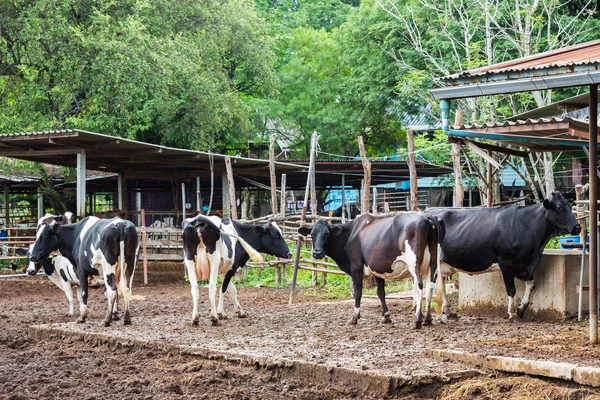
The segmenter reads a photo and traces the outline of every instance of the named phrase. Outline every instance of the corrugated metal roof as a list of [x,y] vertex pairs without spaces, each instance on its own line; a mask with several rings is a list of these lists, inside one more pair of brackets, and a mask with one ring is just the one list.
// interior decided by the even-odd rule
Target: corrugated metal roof
[[571,46],[538,54],[470,70],[455,74],[442,78],[447,83],[452,80],[463,78],[478,77],[503,73],[531,71],[535,77],[535,70],[545,70],[551,68],[576,67],[585,67],[586,70],[593,69],[599,69],[600,65],[600,40],[594,41],[578,44]]

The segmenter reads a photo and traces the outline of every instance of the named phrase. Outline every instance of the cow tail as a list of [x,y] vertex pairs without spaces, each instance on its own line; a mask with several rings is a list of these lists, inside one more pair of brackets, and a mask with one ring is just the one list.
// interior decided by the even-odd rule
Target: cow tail
[[445,223],[434,216],[425,216],[433,225],[437,233],[438,234],[432,237],[432,246],[437,247],[436,268],[435,274],[436,290],[436,312],[438,316],[442,314],[442,302],[443,292],[444,286],[443,277],[441,271],[441,244],[444,238],[445,234]]
[[124,255],[125,257],[125,224],[121,223],[117,225],[119,232],[119,243],[120,249],[119,260],[120,278],[118,284],[118,290],[122,296],[125,304],[125,308],[127,309],[131,300],[142,300],[145,298],[142,296],[133,296],[130,289],[127,285],[128,280],[126,275],[125,262]]
[[244,248],[250,257],[254,262],[263,262],[264,260],[261,254],[240,237],[236,235],[223,231],[220,232],[224,234],[234,238],[239,241],[239,242]]

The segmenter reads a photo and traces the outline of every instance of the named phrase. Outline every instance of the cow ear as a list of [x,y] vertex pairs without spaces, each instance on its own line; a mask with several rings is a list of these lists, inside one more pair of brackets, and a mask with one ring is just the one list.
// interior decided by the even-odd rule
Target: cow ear
[[60,224],[58,223],[54,223],[52,227],[53,229],[53,231],[56,235],[56,233],[60,232]]
[[342,233],[342,228],[338,225],[333,225],[331,228],[331,233],[333,236],[337,236]]
[[261,225],[259,226],[255,226],[253,229],[255,233],[259,234],[263,234],[267,233],[267,229],[263,226]]
[[19,255],[24,256],[27,254],[28,249],[26,248],[19,248],[15,249],[15,254]]
[[547,210],[551,209],[552,205],[550,201],[551,200],[545,199],[543,201],[543,205],[546,210]]
[[309,236],[311,234],[311,230],[313,229],[306,227],[301,227],[299,228],[298,229],[298,233],[304,236]]

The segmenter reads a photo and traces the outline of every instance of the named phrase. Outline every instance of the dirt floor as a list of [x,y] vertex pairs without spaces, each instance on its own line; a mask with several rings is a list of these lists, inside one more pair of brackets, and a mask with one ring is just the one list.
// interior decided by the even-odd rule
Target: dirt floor
[[[358,326],[345,326],[353,308],[351,302],[324,302],[320,297],[297,295],[295,306],[288,307],[289,288],[242,288],[238,290],[240,300],[250,317],[241,320],[232,315],[219,327],[209,326],[207,288],[201,291],[201,321],[198,327],[190,327],[191,295],[178,267],[174,272],[151,271],[149,287],[140,287],[141,274],[135,277],[134,294],[146,295],[146,300],[136,302],[132,307],[133,326],[123,326],[120,320],[107,329],[102,326],[106,302],[101,289],[93,289],[90,295],[90,314],[87,324],[77,326],[68,315],[65,295],[43,277],[0,279],[0,398],[21,399],[53,398],[108,399],[112,398],[157,399],[204,398],[211,399],[309,399],[382,398],[379,394],[355,388],[312,383],[308,380],[279,378],[275,372],[185,355],[159,352],[148,349],[111,349],[76,340],[51,340],[35,342],[28,337],[29,326],[53,323],[90,332],[108,333],[122,337],[132,337],[242,354],[294,360],[377,373],[394,373],[400,375],[420,375],[450,373],[473,367],[455,363],[435,361],[424,356],[423,350],[429,348],[465,349],[492,354],[575,362],[583,365],[600,366],[598,347],[585,344],[587,325],[570,322],[557,324],[529,322],[513,324],[502,318],[463,317],[444,326],[434,319],[434,325],[418,330],[411,329],[412,314],[408,300],[389,300],[393,324],[381,325],[378,301],[369,299],[363,302],[362,316]],[[591,398],[600,397],[600,391],[562,382],[494,374],[484,371],[484,375],[447,385],[432,384],[409,388],[393,395],[398,398]],[[225,300],[226,309],[232,313],[232,304],[228,296]]]

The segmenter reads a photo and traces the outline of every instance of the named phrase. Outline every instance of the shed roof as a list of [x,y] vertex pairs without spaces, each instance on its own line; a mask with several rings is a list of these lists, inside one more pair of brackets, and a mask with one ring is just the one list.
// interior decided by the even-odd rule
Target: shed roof
[[600,39],[559,49],[466,71],[444,77],[440,79],[446,87],[430,90],[435,99],[447,99],[511,93],[586,85],[600,83]]

